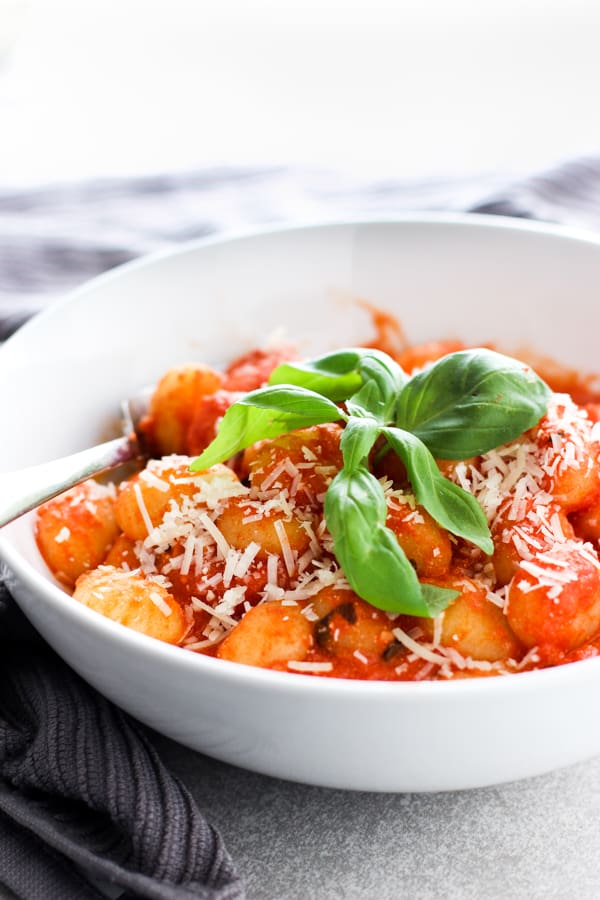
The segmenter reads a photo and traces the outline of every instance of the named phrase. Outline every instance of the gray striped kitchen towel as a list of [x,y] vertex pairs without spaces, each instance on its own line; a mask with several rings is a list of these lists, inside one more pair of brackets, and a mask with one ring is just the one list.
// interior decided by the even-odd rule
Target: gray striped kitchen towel
[[0,191],[0,339],[55,297],[99,273],[148,252],[167,249],[186,240],[240,227],[298,220],[310,221],[416,210],[466,210],[531,218],[589,228],[600,228],[600,157],[575,160],[514,183],[501,176],[481,176],[459,179],[393,180],[357,179],[322,170],[276,168],[214,169],[202,172],[113,179],[26,190]]

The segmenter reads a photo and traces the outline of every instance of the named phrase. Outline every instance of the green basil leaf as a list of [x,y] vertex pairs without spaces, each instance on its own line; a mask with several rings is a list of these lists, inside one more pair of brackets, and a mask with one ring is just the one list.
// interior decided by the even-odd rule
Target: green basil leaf
[[395,408],[400,390],[407,381],[407,376],[396,362],[386,354],[375,350],[371,350],[364,354],[359,361],[359,370],[363,380],[363,386],[347,400],[347,410],[351,415],[360,416],[368,415],[374,418],[381,424],[386,424],[393,421]]
[[460,592],[453,589],[444,588],[426,583],[421,583],[421,587],[423,598],[428,610],[428,616],[434,618],[446,609],[453,600],[460,596]]
[[400,429],[388,427],[381,430],[389,444],[403,462],[417,500],[443,528],[473,543],[487,554],[493,554],[493,544],[485,514],[476,499],[470,494],[441,474],[431,453],[422,441],[414,435]]
[[358,390],[363,382],[358,369],[360,357],[365,350],[351,348],[345,349],[310,360],[286,363],[279,366],[269,376],[269,385],[284,384],[292,384],[312,390],[334,401],[344,401]]
[[[325,500],[325,514],[328,528],[333,538],[336,556],[353,590],[361,597],[374,606],[387,611],[427,617],[431,615],[414,569],[401,548],[393,532],[385,526],[387,507],[382,487],[374,476],[362,465],[350,472],[343,470],[336,476],[328,489]],[[448,604],[453,598],[456,592],[448,591]]]
[[342,433],[340,444],[344,462],[344,468],[350,471],[364,464],[381,430],[377,422],[369,418],[360,418],[351,416],[348,421]]
[[273,371],[269,379],[269,384],[292,384],[312,390],[335,401],[345,401],[351,397],[352,415],[371,415],[383,422],[392,421],[397,393],[408,378],[399,365],[385,353],[371,348],[348,348],[307,361],[282,364]]
[[334,403],[316,393],[294,386],[284,386],[263,388],[249,393],[227,410],[220,424],[217,436],[205,451],[194,460],[190,467],[192,471],[198,471],[224,461],[257,441],[267,438],[271,439],[297,429],[339,420],[347,415]]
[[487,349],[475,349],[450,354],[411,378],[401,391],[396,408],[396,425],[420,438],[437,458],[463,459],[486,452],[512,440],[536,424],[546,411],[551,392],[547,385],[524,363]]

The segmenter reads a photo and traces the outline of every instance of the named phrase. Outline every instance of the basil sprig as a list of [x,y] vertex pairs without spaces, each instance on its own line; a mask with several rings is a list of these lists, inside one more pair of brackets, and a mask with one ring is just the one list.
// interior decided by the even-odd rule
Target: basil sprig
[[551,390],[530,368],[518,361],[483,348],[450,354],[410,379],[395,361],[380,351],[353,347],[300,363],[286,363],[273,371],[267,387],[252,392],[226,410],[215,441],[191,464],[194,472],[225,460],[259,440],[275,437],[296,429],[341,420],[346,423],[340,440],[344,466],[331,483],[325,496],[325,515],[338,560],[354,592],[375,606],[392,612],[434,617],[457,596],[457,592],[421,583],[392,531],[386,527],[387,506],[382,486],[368,468],[369,456],[378,439],[402,460],[417,500],[441,526],[491,555],[493,546],[485,515],[473,496],[441,475],[434,458],[463,459],[484,453],[514,439],[537,423],[546,411]]

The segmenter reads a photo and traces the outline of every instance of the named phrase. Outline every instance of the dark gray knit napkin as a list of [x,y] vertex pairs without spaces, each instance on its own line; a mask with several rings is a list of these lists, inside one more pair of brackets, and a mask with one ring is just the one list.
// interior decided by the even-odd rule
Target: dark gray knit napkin
[[0,882],[26,900],[89,900],[103,896],[83,873],[126,891],[126,896],[164,900],[243,900],[244,890],[219,834],[207,823],[184,786],[165,769],[143,729],[76,676],[39,638],[19,612],[5,588],[0,585]]

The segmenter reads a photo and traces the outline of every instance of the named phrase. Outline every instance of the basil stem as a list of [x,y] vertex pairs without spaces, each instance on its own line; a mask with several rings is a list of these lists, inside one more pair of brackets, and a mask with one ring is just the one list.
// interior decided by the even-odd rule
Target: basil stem
[[383,425],[393,420],[394,412],[400,390],[407,381],[407,377],[401,368],[388,355],[375,351],[370,351],[359,360],[359,370],[363,380],[363,386],[348,399],[346,406],[349,413],[354,416],[370,416]]
[[375,420],[368,418],[362,418],[351,416],[348,421],[342,433],[340,444],[344,462],[344,469],[350,471],[365,463],[374,444],[380,432],[381,428]]

